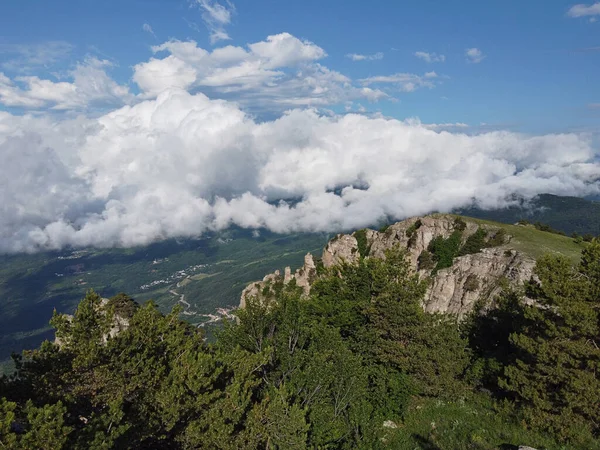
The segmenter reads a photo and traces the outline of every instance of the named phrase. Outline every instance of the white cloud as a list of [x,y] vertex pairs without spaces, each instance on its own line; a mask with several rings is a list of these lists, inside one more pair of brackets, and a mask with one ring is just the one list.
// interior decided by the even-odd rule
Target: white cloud
[[40,68],[48,68],[69,55],[72,51],[74,47],[69,43],[62,41],[51,41],[47,42],[34,44],[0,44],[0,53],[3,61],[0,65],[3,70],[18,72],[25,72]]
[[593,16],[600,15],[600,2],[597,2],[589,5],[583,4],[577,4],[573,6],[568,10],[567,15],[570,17],[576,18],[589,16]]
[[193,0],[203,11],[202,17],[210,33],[210,39],[212,44],[222,40],[229,40],[231,39],[225,30],[225,26],[231,23],[232,16],[235,12],[235,7],[232,3],[228,1],[226,6],[215,0]]
[[417,51],[414,55],[418,58],[423,60],[429,63],[442,62],[444,62],[446,58],[445,55],[441,54],[424,52],[425,51]]
[[451,130],[456,131],[461,130],[465,130],[469,128],[468,124],[460,122],[456,122],[454,123],[444,123],[434,124],[436,123],[428,124],[422,124],[423,127],[434,130]]
[[265,41],[248,44],[246,48],[234,46],[227,46],[208,51],[197,46],[196,42],[170,41],[152,48],[155,53],[168,52],[168,56],[162,59],[153,58],[149,61],[135,65],[133,79],[137,83],[146,98],[153,98],[165,89],[176,87],[191,90],[202,90],[212,96],[233,99],[250,108],[268,108],[281,111],[295,106],[321,106],[334,104],[353,99],[364,98],[375,101],[388,96],[378,89],[355,86],[349,78],[338,72],[329,69],[316,62],[327,56],[326,52],[314,43],[296,38],[287,32],[267,37]]
[[36,76],[20,76],[12,80],[0,71],[0,104],[9,107],[36,108],[50,108],[58,110],[84,109],[96,105],[121,105],[131,100],[132,96],[126,86],[119,85],[108,76],[104,69],[113,65],[108,61],[90,57],[82,63],[78,64],[68,75],[72,81],[54,81],[40,78]]
[[361,61],[368,60],[370,61],[375,60],[379,60],[383,59],[384,55],[382,52],[377,52],[377,53],[369,55],[350,53],[345,56],[353,61]]
[[[586,137],[575,134],[529,136],[506,132],[491,132],[472,136],[436,130],[449,128],[449,124],[424,125],[416,120],[404,121],[353,114],[331,117],[317,114],[314,110],[293,110],[273,121],[257,122],[230,102],[173,89],[162,92],[156,99],[117,109],[97,118],[68,119],[49,116],[16,116],[0,111],[0,150],[5,162],[0,168],[0,251],[7,252],[76,246],[126,246],[142,244],[169,237],[196,236],[206,231],[236,225],[253,228],[265,227],[276,232],[307,231],[330,231],[367,226],[384,217],[398,219],[435,210],[445,211],[475,203],[485,208],[507,206],[513,192],[528,197],[545,192],[567,195],[598,193],[600,174],[599,152]],[[293,206],[277,200],[281,198],[296,198]],[[461,130],[464,124],[451,124]]]
[[359,80],[365,85],[380,84],[391,84],[396,86],[401,92],[412,92],[420,88],[431,88],[435,87],[435,83],[434,79],[438,76],[435,72],[428,72],[421,76],[416,74],[406,73],[397,73],[392,75],[378,76],[374,76]]
[[465,54],[467,61],[467,62],[477,64],[475,63],[480,63],[485,57],[485,56],[481,50],[477,48],[470,48],[465,50]]
[[156,38],[156,34],[154,32],[152,28],[148,23],[144,23],[142,27],[143,31],[144,31],[150,34]]

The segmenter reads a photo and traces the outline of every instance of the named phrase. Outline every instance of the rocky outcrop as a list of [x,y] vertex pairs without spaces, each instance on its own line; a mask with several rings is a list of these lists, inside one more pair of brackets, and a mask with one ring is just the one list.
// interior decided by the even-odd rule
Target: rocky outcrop
[[479,299],[494,299],[500,292],[506,283],[516,286],[530,279],[533,274],[534,260],[524,257],[515,251],[507,250],[503,248],[489,248],[477,253],[455,258],[452,267],[438,271],[433,277],[424,301],[424,309],[429,312],[455,313],[460,318],[472,310]]
[[[109,338],[113,338],[121,332],[126,330],[129,326],[129,319],[115,311],[109,332],[103,336],[103,343],[107,342]],[[104,315],[106,312],[106,308],[110,301],[110,300],[106,298],[102,298],[98,308]],[[54,343],[60,347],[66,346],[66,342],[58,336],[55,337]],[[63,314],[63,315],[70,323],[74,319],[73,315]]]
[[[246,299],[254,297],[260,297],[265,287],[280,280],[281,278],[280,271],[276,270],[274,273],[266,275],[263,280],[258,282],[254,282],[250,284],[244,289],[242,293],[239,308],[245,308],[246,304]],[[286,275],[291,271],[286,266]]]
[[[510,247],[510,236],[505,236],[499,233],[500,228],[467,220],[457,220],[453,215],[434,215],[430,216],[411,218],[392,225],[383,231],[368,230],[348,235],[340,234],[333,238],[324,249],[321,262],[325,268],[345,263],[356,264],[361,257],[376,258],[385,258],[386,250],[399,246],[406,249],[411,265],[421,278],[430,278],[429,288],[424,299],[423,306],[426,311],[456,314],[461,317],[470,312],[479,299],[488,300],[494,298],[506,284],[518,285],[531,278],[535,261]],[[488,240],[495,239],[494,246],[475,253],[454,258],[452,266],[432,273],[432,267],[421,267],[420,257],[427,252],[431,242],[437,237],[448,238],[457,230],[461,231],[462,246],[480,227],[486,231]],[[266,276],[263,281],[249,285],[242,294],[240,307],[244,307],[246,298],[260,295],[265,286],[280,279],[285,285],[295,279],[297,285],[302,287],[305,295],[309,295],[311,283],[316,276],[316,268],[312,257],[309,253],[305,258],[304,266],[294,274],[286,267],[283,279],[278,272]],[[360,254],[358,237],[362,240],[364,256]]]
[[283,278],[279,270],[265,276],[262,281],[252,283],[245,288],[242,293],[239,307],[244,308],[248,298],[257,297],[259,298],[267,295],[265,290],[277,283],[282,282],[285,286],[294,280],[297,286],[302,288],[304,295],[310,294],[310,287],[317,275],[316,266],[312,254],[309,253],[304,256],[304,265],[292,274],[290,267],[285,267]]
[[360,258],[357,239],[352,235],[346,235],[340,234],[329,241],[323,252],[322,259],[324,267],[330,267],[344,262],[352,264],[357,263]]

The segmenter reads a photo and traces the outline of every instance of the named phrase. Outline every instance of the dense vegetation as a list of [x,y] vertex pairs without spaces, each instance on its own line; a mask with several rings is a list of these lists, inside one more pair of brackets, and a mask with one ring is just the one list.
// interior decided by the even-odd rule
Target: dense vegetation
[[[201,330],[178,319],[178,308],[164,316],[151,301],[139,307],[123,294],[104,304],[96,293],[89,292],[71,319],[56,313],[51,320],[62,346],[49,342],[17,359],[18,372],[0,381],[0,442],[4,448],[170,448],[390,448],[489,449],[524,444],[542,448],[599,448],[600,368],[600,242],[594,241],[585,248],[579,266],[560,256],[543,257],[535,269],[541,283],[531,283],[525,288],[537,305],[521,303],[519,293],[506,291],[493,311],[485,315],[475,313],[460,325],[450,316],[423,313],[420,303],[427,285],[413,274],[401,250],[389,250],[386,260],[362,258],[358,264],[325,269],[306,300],[292,283],[271,285],[270,297],[261,302],[249,300],[245,309],[238,311],[239,321],[226,324],[215,344],[207,344]],[[110,333],[117,320],[130,325],[118,333]]]

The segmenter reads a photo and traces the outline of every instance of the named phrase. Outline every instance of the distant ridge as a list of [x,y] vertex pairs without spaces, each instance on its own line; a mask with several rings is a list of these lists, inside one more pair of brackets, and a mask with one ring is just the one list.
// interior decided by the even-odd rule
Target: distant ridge
[[523,202],[522,206],[514,206],[506,208],[491,210],[484,210],[475,207],[459,209],[453,212],[462,215],[499,222],[511,224],[523,219],[533,222],[541,222],[569,235],[575,232],[581,235],[587,234],[600,235],[600,201],[587,198],[560,196],[548,194],[542,194],[528,202]]

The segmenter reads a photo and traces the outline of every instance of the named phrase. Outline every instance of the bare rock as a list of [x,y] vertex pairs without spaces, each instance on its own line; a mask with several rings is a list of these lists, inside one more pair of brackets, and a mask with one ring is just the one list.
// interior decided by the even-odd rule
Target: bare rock
[[260,297],[263,289],[267,284],[278,281],[281,277],[279,269],[274,272],[274,273],[266,275],[262,281],[252,283],[247,286],[243,291],[241,295],[240,303],[239,308],[245,308],[246,304],[246,299],[254,297]]
[[322,259],[325,268],[337,265],[343,262],[352,264],[357,263],[360,258],[360,255],[358,251],[358,242],[354,236],[350,235],[339,234],[328,243],[323,252]]
[[385,428],[389,428],[394,429],[398,428],[397,424],[393,421],[391,420],[387,420],[383,422],[383,427]]
[[433,278],[424,300],[424,309],[429,312],[438,312],[456,314],[460,319],[471,311],[478,299],[492,299],[500,293],[504,284],[519,285],[531,278],[535,264],[535,260],[526,258],[515,252],[507,252],[502,248],[489,248],[477,253],[455,258],[453,265],[449,268],[440,270]]

